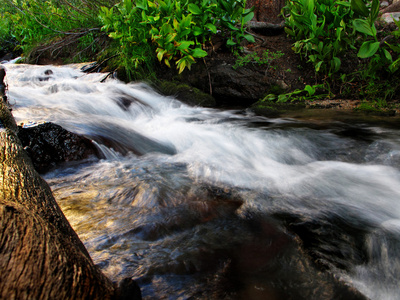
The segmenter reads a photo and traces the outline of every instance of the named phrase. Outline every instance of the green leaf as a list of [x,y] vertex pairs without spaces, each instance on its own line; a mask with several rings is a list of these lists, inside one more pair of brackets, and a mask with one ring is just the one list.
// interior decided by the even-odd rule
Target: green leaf
[[199,27],[195,27],[192,32],[194,36],[198,36],[204,33],[204,30],[203,29]]
[[170,43],[174,40],[177,35],[176,33],[170,33],[172,34],[168,34],[165,40],[166,43]]
[[157,57],[160,62],[161,62],[164,55],[167,51],[165,49],[157,48],[156,53],[157,51]]
[[251,12],[249,13],[243,17],[242,21],[244,22],[242,23],[246,23],[252,20],[254,16],[254,14],[255,13]]
[[253,36],[249,34],[247,34],[243,36],[247,41],[251,43],[255,43],[255,40]]
[[185,56],[178,60],[176,64],[177,64],[177,68],[179,69],[179,74],[182,73],[182,72],[187,66],[190,71],[191,64],[195,62],[194,58],[192,56],[188,55],[189,56]]
[[367,17],[369,16],[369,11],[364,2],[362,1],[364,0],[351,0],[351,6],[352,10],[362,16]]
[[386,42],[387,45],[394,51],[398,53],[400,53],[400,46],[393,45]]
[[273,101],[277,99],[277,96],[274,94],[268,94],[268,95],[264,97],[263,101]]
[[319,72],[323,63],[323,61],[318,62],[315,66],[315,71],[318,72]]
[[176,18],[174,18],[173,23],[173,25],[174,29],[178,31],[179,27],[179,24]]
[[187,15],[189,16],[182,16],[182,19],[180,23],[180,27],[182,28],[186,28],[190,26],[192,19],[192,15]]
[[356,30],[360,32],[371,36],[375,36],[374,33],[373,29],[368,22],[368,21],[361,19],[356,19],[353,21],[353,25]]
[[309,55],[309,61],[314,63],[315,61],[316,63],[317,56],[315,55]]
[[180,36],[183,37],[184,37],[191,33],[191,29],[187,29],[183,30],[181,33],[180,31]]
[[383,49],[384,54],[386,59],[390,62],[394,61],[393,60],[392,56],[389,51],[388,51],[385,49]]
[[109,34],[109,38],[110,37],[113,39],[118,39],[122,37],[123,35],[121,34],[123,33],[113,32]]
[[308,96],[313,96],[315,94],[316,90],[316,88],[314,86],[306,85],[304,89],[308,94]]
[[227,45],[230,46],[235,46],[236,44],[232,39],[228,39],[227,41]]
[[234,26],[231,22],[225,22],[224,25],[229,29],[233,31],[238,31],[239,29]]
[[285,27],[284,30],[286,33],[287,34],[290,36],[295,36],[295,35],[294,31],[290,29],[287,27]]
[[200,15],[202,14],[202,10],[195,4],[194,3],[190,3],[188,6],[188,8],[189,12],[190,12],[196,15]]
[[217,33],[217,28],[214,24],[208,23],[204,26],[207,28],[213,33],[215,33],[213,34]]
[[178,42],[178,45],[176,49],[180,51],[187,49],[192,45],[195,43],[192,41],[180,41],[182,42]]
[[333,57],[332,62],[331,60],[331,65],[333,68],[333,72],[338,72],[341,66],[341,60],[337,57]]
[[351,3],[344,1],[337,1],[336,4],[339,5],[347,7],[351,7]]
[[204,57],[208,55],[206,51],[205,51],[200,48],[194,48],[192,52],[192,56],[195,58],[200,58]]
[[371,26],[376,20],[379,14],[380,5],[380,1],[378,0],[372,0],[371,10],[370,17],[370,22]]
[[289,94],[280,94],[279,96],[278,94],[278,98],[277,102],[285,102],[290,99],[291,95]]
[[361,58],[367,58],[372,56],[376,53],[379,48],[380,42],[368,41],[366,42],[364,42],[360,48],[359,52],[358,52],[357,56]]
[[136,0],[136,6],[141,9],[143,10],[147,10],[148,9],[147,0]]
[[389,67],[389,70],[393,73],[397,71],[400,67],[400,58],[397,59],[397,60],[392,63]]

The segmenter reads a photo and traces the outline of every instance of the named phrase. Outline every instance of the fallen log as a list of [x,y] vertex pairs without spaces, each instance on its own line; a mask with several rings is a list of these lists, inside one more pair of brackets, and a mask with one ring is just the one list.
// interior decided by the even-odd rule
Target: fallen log
[[135,283],[126,284],[128,291],[121,291],[95,266],[86,249],[70,225],[56,202],[48,185],[35,171],[31,161],[25,152],[17,136],[17,125],[1,93],[0,98],[0,159],[1,163],[0,184],[0,299],[141,299],[140,291]]
[[255,30],[259,29],[266,30],[283,30],[285,26],[285,22],[275,23],[271,23],[259,21],[250,21],[245,25],[251,29],[255,29]]

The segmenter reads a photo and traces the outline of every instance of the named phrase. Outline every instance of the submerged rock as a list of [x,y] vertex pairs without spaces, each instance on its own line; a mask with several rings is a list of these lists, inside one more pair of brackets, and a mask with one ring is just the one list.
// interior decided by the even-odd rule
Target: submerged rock
[[36,170],[40,173],[44,173],[61,163],[71,161],[77,161],[89,158],[90,157],[100,157],[99,151],[90,140],[82,136],[70,132],[64,129],[60,126],[52,123],[41,123],[30,127],[18,126],[18,136],[25,150],[30,157]]

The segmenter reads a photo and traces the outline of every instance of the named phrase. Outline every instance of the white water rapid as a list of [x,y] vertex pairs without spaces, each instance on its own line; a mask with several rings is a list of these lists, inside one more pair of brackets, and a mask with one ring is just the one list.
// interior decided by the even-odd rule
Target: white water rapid
[[106,275],[116,281],[128,276],[138,280],[144,299],[340,299],[332,294],[337,287],[331,274],[371,299],[388,300],[400,299],[400,128],[365,122],[354,124],[335,121],[307,121],[290,118],[263,118],[246,111],[231,111],[187,106],[172,97],[161,96],[144,84],[125,84],[113,79],[100,83],[105,74],[84,74],[76,67],[35,66],[6,64],[9,99],[17,122],[53,122],[92,139],[103,152],[106,159],[61,167],[45,175],[61,208],[98,265]]

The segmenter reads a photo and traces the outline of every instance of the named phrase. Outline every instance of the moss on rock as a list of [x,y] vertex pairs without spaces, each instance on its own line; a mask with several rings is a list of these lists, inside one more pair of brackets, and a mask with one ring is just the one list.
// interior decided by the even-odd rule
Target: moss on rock
[[174,96],[179,100],[185,103],[193,106],[212,107],[216,106],[216,102],[214,98],[210,94],[205,93],[198,89],[182,83],[169,81],[159,81],[152,86],[164,95],[169,96]]

